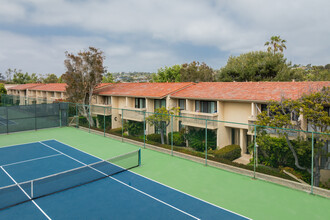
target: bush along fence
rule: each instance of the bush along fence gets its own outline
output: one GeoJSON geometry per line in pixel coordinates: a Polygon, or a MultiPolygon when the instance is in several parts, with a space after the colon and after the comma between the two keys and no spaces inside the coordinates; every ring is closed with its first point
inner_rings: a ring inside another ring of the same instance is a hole
{"type": "MultiPolygon", "coordinates": [[[[167,149],[172,153],[178,152],[204,159],[205,166],[209,161],[213,161],[243,169],[249,171],[255,179],[258,173],[266,174],[288,180],[297,182],[309,188],[310,193],[314,192],[314,187],[330,190],[330,134],[311,130],[307,131],[256,125],[255,123],[240,123],[184,116],[179,111],[172,114],[164,114],[157,112],[147,112],[143,109],[135,109],[131,108],[123,109],[97,105],[85,105],[74,103],[67,103],[67,123],[62,123],[76,128],[83,127],[90,132],[94,130],[99,133],[115,135],[123,141],[129,139],[140,142],[145,148],[147,144],[167,149]]],[[[14,105],[31,104],[24,102],[8,102],[14,105]]]]}

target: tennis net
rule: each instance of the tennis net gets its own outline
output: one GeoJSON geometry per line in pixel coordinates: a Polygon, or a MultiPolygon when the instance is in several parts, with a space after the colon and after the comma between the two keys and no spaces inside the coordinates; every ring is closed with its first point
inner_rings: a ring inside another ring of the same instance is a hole
{"type": "Polygon", "coordinates": [[[11,185],[0,188],[0,210],[1,210],[35,199],[50,195],[56,193],[73,188],[83,185],[108,177],[139,166],[141,161],[141,150],[131,152],[105,160],[99,161],[95,163],[62,172],[33,180],[11,185]]]}

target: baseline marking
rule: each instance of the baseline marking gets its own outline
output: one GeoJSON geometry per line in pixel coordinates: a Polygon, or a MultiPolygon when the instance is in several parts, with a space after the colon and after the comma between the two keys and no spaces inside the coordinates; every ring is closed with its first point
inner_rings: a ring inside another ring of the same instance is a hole
{"type": "MultiPolygon", "coordinates": [[[[178,208],[167,203],[148,194],[125,183],[113,177],[110,176],[108,177],[132,189],[135,190],[140,193],[145,195],[159,202],[176,210],[193,218],[198,220],[200,219],[182,210],[178,209],[178,208]]],[[[88,166],[88,164],[86,164],[64,153],[59,150],[56,149],[44,143],[40,142],[42,144],[66,156],[73,160],[74,160],[82,164],[83,165],[88,166]]],[[[106,176],[108,176],[108,175],[92,167],[89,167],[100,173],[106,176]]]]}
{"type": "Polygon", "coordinates": [[[51,219],[40,207],[29,195],[25,192],[22,188],[15,180],[1,165],[0,167],[11,179],[22,191],[35,205],[47,218],[47,219],[51,220],[51,219]]]}

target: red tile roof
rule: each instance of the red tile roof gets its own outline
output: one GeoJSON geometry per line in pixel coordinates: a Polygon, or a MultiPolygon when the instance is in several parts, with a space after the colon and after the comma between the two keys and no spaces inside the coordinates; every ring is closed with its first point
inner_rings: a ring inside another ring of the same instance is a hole
{"type": "Polygon", "coordinates": [[[29,89],[42,85],[43,85],[45,84],[37,83],[31,83],[27,84],[21,84],[10,88],[7,90],[24,90],[29,89]]]}
{"type": "Polygon", "coordinates": [[[116,83],[106,87],[100,89],[95,92],[95,94],[103,95],[116,96],[122,96],[141,97],[145,97],[162,98],[172,93],[192,85],[194,84],[189,82],[186,82],[182,83],[116,83]]]}
{"type": "Polygon", "coordinates": [[[324,81],[322,82],[202,82],[189,87],[183,90],[177,92],[171,95],[171,97],[178,98],[204,99],[213,100],[226,100],[249,101],[264,101],[275,100],[279,101],[283,95],[285,98],[298,99],[301,95],[310,91],[314,91],[323,87],[330,87],[330,81],[324,81]]]}
{"type": "Polygon", "coordinates": [[[67,84],[65,83],[50,83],[46,84],[43,84],[36,87],[34,87],[28,90],[48,91],[65,92],[66,90],[66,88],[67,84]]]}
{"type": "Polygon", "coordinates": [[[112,85],[114,83],[99,83],[101,84],[97,85],[95,89],[99,89],[106,86],[112,85]]]}

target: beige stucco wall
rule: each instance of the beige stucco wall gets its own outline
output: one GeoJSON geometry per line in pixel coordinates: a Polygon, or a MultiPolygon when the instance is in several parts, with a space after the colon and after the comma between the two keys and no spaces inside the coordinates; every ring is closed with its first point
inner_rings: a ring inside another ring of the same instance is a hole
{"type": "MultiPolygon", "coordinates": [[[[251,115],[251,103],[247,103],[231,102],[225,102],[224,104],[223,113],[223,117],[224,121],[242,123],[248,123],[248,119],[251,115]]],[[[240,128],[242,127],[234,124],[233,123],[232,127],[236,127],[240,128]]],[[[246,130],[248,127],[249,126],[246,126],[246,130]]]]}

